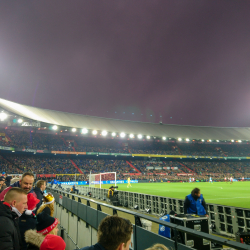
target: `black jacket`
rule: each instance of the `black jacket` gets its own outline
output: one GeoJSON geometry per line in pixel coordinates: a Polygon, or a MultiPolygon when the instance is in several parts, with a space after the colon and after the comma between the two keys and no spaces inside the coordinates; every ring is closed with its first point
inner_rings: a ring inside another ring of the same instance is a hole
{"type": "Polygon", "coordinates": [[[40,202],[37,204],[36,209],[36,210],[42,205],[43,199],[43,193],[40,188],[36,187],[33,189],[35,194],[36,194],[38,200],[39,198],[40,202]]]}
{"type": "Polygon", "coordinates": [[[3,204],[3,202],[0,202],[0,249],[3,250],[21,250],[22,248],[21,236],[20,235],[18,223],[18,216],[13,212],[11,210],[8,206],[3,204]]]}
{"type": "Polygon", "coordinates": [[[22,249],[25,250],[27,249],[27,245],[25,241],[25,236],[24,236],[26,231],[30,229],[35,229],[37,221],[34,215],[27,215],[26,216],[25,211],[19,219],[19,225],[21,238],[23,247],[22,249]]]}

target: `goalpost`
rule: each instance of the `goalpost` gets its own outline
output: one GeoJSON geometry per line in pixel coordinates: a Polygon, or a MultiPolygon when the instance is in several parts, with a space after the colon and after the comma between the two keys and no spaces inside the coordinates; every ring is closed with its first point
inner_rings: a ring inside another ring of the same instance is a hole
{"type": "Polygon", "coordinates": [[[89,187],[94,187],[101,188],[102,184],[104,184],[107,182],[105,181],[110,181],[110,184],[114,184],[115,187],[116,185],[116,172],[110,172],[95,174],[91,174],[91,172],[90,171],[89,178],[89,187]]]}

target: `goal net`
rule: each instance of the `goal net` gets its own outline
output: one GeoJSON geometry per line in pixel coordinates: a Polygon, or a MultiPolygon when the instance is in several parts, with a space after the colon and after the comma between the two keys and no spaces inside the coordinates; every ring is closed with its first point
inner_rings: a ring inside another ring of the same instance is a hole
{"type": "Polygon", "coordinates": [[[89,179],[89,187],[92,187],[101,188],[103,184],[110,184],[116,186],[116,172],[105,172],[107,173],[91,174],[90,172],[89,179]]]}

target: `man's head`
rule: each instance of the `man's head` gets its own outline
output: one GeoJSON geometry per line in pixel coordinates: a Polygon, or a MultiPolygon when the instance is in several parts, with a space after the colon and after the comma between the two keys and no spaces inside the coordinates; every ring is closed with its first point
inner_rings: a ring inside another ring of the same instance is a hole
{"type": "Polygon", "coordinates": [[[27,192],[25,193],[29,193],[31,191],[34,181],[34,175],[31,173],[24,173],[22,176],[21,180],[19,181],[20,185],[21,188],[27,192]]]}
{"type": "Polygon", "coordinates": [[[24,209],[28,209],[27,200],[27,195],[26,191],[20,188],[14,187],[10,189],[9,190],[5,195],[4,200],[4,201],[11,205],[11,206],[16,208],[21,214],[26,210],[24,209]]]}
{"type": "Polygon", "coordinates": [[[198,188],[194,188],[191,193],[193,195],[191,196],[198,197],[199,198],[201,194],[200,191],[200,189],[198,188]]]}
{"type": "Polygon", "coordinates": [[[46,181],[42,180],[39,180],[36,185],[37,187],[41,189],[41,191],[45,191],[46,187],[46,181]]]}
{"type": "Polygon", "coordinates": [[[0,176],[0,186],[2,186],[4,184],[5,180],[4,178],[0,176]]]}
{"type": "Polygon", "coordinates": [[[131,222],[128,220],[121,218],[117,216],[108,216],[104,219],[103,219],[98,228],[98,243],[99,243],[107,250],[128,250],[131,242],[132,226],[131,222]]]}

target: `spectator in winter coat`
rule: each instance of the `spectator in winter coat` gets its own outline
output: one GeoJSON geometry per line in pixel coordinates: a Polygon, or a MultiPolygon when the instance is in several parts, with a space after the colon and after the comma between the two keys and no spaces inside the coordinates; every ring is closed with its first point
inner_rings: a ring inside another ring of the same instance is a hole
{"type": "Polygon", "coordinates": [[[19,188],[11,188],[6,194],[4,198],[4,202],[0,201],[0,250],[7,250],[11,249],[20,250],[22,249],[22,242],[19,229],[18,219],[22,214],[27,207],[27,193],[23,189],[19,188]]]}
{"type": "Polygon", "coordinates": [[[50,216],[49,215],[49,214],[44,211],[43,212],[37,215],[37,223],[36,230],[29,230],[25,232],[25,240],[28,245],[28,250],[39,250],[43,241],[44,241],[46,235],[50,234],[53,235],[57,235],[58,229],[57,230],[58,221],[57,219],[50,216]]]}
{"type": "Polygon", "coordinates": [[[43,195],[46,188],[46,181],[42,180],[39,180],[36,184],[36,188],[35,186],[34,191],[37,197],[40,201],[37,205],[37,209],[42,205],[43,199],[43,195]]]}

